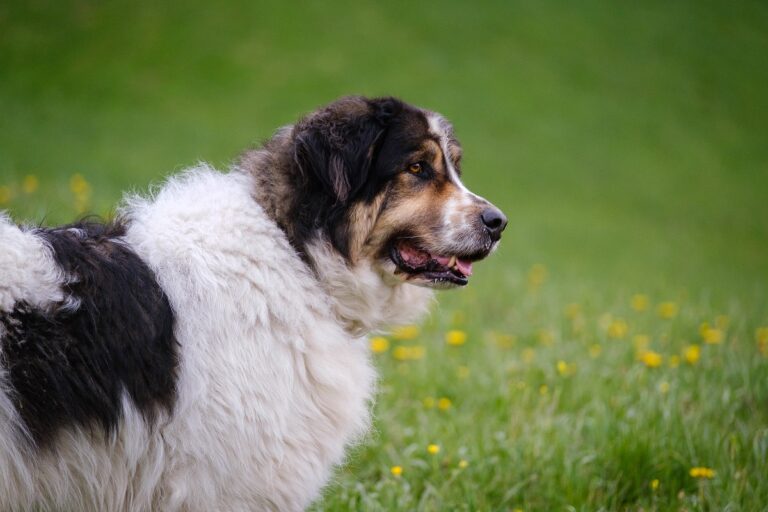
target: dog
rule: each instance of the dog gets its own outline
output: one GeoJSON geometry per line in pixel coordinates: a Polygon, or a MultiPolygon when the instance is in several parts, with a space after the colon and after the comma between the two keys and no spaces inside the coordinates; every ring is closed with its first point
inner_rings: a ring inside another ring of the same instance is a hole
{"type": "Polygon", "coordinates": [[[302,510],[316,499],[349,445],[366,433],[376,376],[369,360],[367,333],[418,320],[430,304],[433,290],[466,286],[474,263],[494,251],[508,220],[498,208],[468,190],[460,181],[462,149],[444,117],[393,98],[345,97],[280,130],[260,148],[246,151],[226,174],[202,164],[171,177],[148,197],[127,196],[110,223],[83,222],[58,228],[16,226],[7,215],[0,217],[0,510],[187,511],[302,510]]]}

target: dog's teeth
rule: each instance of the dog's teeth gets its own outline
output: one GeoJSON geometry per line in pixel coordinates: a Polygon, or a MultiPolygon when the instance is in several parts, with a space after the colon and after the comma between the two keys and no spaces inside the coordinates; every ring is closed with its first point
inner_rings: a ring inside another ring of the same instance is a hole
{"type": "Polygon", "coordinates": [[[457,261],[457,258],[454,254],[450,259],[447,265],[448,268],[453,268],[455,265],[457,261]]]}

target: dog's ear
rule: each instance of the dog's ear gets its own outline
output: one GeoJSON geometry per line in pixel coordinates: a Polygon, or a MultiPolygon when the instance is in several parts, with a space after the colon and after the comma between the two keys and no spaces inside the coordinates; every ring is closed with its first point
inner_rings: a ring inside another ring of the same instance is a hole
{"type": "Polygon", "coordinates": [[[393,98],[385,98],[369,100],[361,97],[348,97],[337,101],[315,114],[303,120],[296,126],[294,134],[295,148],[294,157],[297,165],[306,179],[316,179],[337,204],[343,204],[355,198],[368,180],[377,144],[382,138],[390,121],[402,108],[402,102],[393,98]]]}

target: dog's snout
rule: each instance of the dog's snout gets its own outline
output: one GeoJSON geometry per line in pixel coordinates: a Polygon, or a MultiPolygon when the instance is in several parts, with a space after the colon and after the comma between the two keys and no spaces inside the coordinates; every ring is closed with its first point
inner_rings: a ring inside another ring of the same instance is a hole
{"type": "Polygon", "coordinates": [[[498,208],[491,206],[482,211],[481,216],[482,221],[491,236],[492,240],[496,241],[500,239],[501,235],[507,224],[507,218],[498,208]]]}

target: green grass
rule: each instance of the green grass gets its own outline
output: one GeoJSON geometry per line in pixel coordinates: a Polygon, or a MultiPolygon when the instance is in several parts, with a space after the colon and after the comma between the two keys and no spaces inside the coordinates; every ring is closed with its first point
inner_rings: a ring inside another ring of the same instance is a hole
{"type": "Polygon", "coordinates": [[[351,456],[315,508],[324,510],[768,510],[768,357],[759,352],[755,329],[768,325],[768,8],[762,2],[645,2],[637,5],[591,0],[580,2],[305,3],[300,9],[251,3],[6,2],[0,5],[0,205],[22,221],[60,223],[77,216],[76,200],[68,185],[73,174],[83,175],[92,189],[79,206],[107,215],[124,190],[146,189],[148,184],[199,159],[225,166],[241,149],[268,136],[277,127],[342,94],[393,94],[445,113],[454,123],[464,146],[467,185],[502,207],[511,219],[500,251],[478,268],[469,289],[445,294],[415,341],[392,341],[392,349],[375,357],[381,372],[375,431],[351,456]],[[663,356],[663,366],[653,369],[638,361],[632,339],[638,333],[650,336],[650,348],[663,356]],[[722,344],[702,344],[699,324],[729,317],[722,344]],[[396,344],[417,344],[426,348],[424,359],[398,362],[392,354],[396,344]],[[694,343],[702,346],[698,363],[669,367],[670,358],[694,343]],[[447,347],[442,337],[452,327],[468,332],[468,343],[447,347]],[[629,327],[621,339],[608,338],[606,324],[622,318],[629,327]],[[661,319],[655,309],[664,300],[679,305],[679,315],[661,319]],[[446,411],[424,407],[423,399],[448,397],[453,405],[446,411]],[[696,480],[688,474],[697,465],[717,470],[713,480],[696,480]],[[648,294],[651,306],[640,313],[629,302],[635,293],[648,294]],[[530,268],[542,263],[548,270],[538,287],[530,284],[530,268]],[[26,176],[35,175],[40,186],[28,193],[22,187],[26,176]],[[493,332],[514,337],[514,343],[494,341],[493,332]],[[578,316],[565,315],[569,304],[580,304],[578,316]],[[425,446],[437,442],[441,450],[432,456],[425,446]],[[396,478],[389,468],[402,465],[403,475],[396,478]],[[467,366],[470,375],[459,378],[458,366],[467,366]]]}

